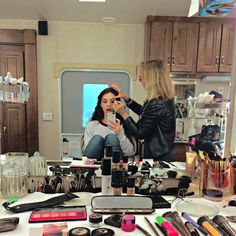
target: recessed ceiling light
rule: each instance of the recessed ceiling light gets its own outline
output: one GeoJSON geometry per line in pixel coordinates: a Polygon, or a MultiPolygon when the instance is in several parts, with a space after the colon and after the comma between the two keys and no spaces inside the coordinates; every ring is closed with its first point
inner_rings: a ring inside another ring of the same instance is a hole
{"type": "Polygon", "coordinates": [[[114,23],[118,20],[114,17],[105,17],[101,19],[103,20],[102,21],[105,23],[114,23]]]}
{"type": "Polygon", "coordinates": [[[80,2],[106,2],[106,0],[77,0],[80,2]]]}

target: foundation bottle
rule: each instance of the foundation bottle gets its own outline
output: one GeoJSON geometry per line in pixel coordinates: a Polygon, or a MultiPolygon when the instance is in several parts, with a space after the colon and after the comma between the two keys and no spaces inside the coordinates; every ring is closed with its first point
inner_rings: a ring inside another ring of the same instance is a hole
{"type": "Polygon", "coordinates": [[[101,165],[102,173],[102,177],[101,182],[102,180],[102,187],[101,185],[102,191],[102,195],[107,195],[111,194],[111,158],[109,157],[104,157],[102,160],[102,167],[101,165]]]}
{"type": "Polygon", "coordinates": [[[135,177],[128,177],[127,186],[127,195],[135,195],[135,177]]]}
{"type": "Polygon", "coordinates": [[[120,169],[113,169],[112,172],[112,184],[111,182],[112,190],[112,194],[115,195],[121,195],[122,189],[122,172],[124,172],[120,169]]]}
{"type": "Polygon", "coordinates": [[[128,171],[128,158],[129,157],[125,156],[123,158],[123,169],[126,171],[128,171]]]}
{"type": "Polygon", "coordinates": [[[120,165],[120,151],[118,150],[113,150],[112,159],[112,169],[119,169],[120,165]]]}

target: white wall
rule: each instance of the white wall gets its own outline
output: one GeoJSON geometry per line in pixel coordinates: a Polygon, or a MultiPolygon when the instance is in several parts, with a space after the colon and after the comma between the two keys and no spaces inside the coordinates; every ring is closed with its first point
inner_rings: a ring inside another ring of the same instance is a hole
{"type": "MultiPolygon", "coordinates": [[[[39,118],[39,151],[48,159],[59,159],[59,126],[58,81],[54,77],[54,63],[78,63],[101,64],[123,64],[136,65],[143,60],[144,44],[144,25],[134,25],[94,23],[60,22],[52,22],[48,21],[48,36],[38,36],[37,41],[38,84],[39,118]],[[53,116],[53,121],[42,121],[42,112],[52,112],[53,116]]],[[[37,29],[37,21],[33,21],[11,20],[13,21],[0,20],[0,29],[37,29]]],[[[140,84],[135,80],[132,85],[132,96],[142,102],[144,98],[140,84]]]]}

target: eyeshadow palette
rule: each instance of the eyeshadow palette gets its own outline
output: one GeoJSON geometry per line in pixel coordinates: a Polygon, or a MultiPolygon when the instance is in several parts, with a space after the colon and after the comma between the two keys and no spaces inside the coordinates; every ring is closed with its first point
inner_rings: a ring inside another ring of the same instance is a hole
{"type": "Polygon", "coordinates": [[[87,219],[87,215],[86,206],[61,206],[63,207],[47,208],[42,208],[34,210],[31,214],[29,218],[29,223],[52,222],[55,221],[70,221],[81,220],[85,220],[87,219]]]}

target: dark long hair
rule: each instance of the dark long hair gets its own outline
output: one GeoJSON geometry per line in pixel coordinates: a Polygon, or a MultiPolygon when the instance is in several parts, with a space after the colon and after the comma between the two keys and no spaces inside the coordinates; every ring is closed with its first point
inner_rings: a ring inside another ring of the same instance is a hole
{"type": "MultiPolygon", "coordinates": [[[[115,94],[113,95],[118,96],[118,92],[114,89],[109,87],[109,88],[104,89],[98,96],[98,99],[97,104],[90,120],[90,121],[95,120],[99,121],[100,122],[102,121],[104,117],[104,113],[101,106],[102,99],[105,94],[110,93],[115,94]]],[[[121,121],[121,125],[123,122],[123,118],[120,114],[116,113],[116,118],[117,118],[121,121]]],[[[116,100],[120,100],[118,97],[116,100]]]]}

